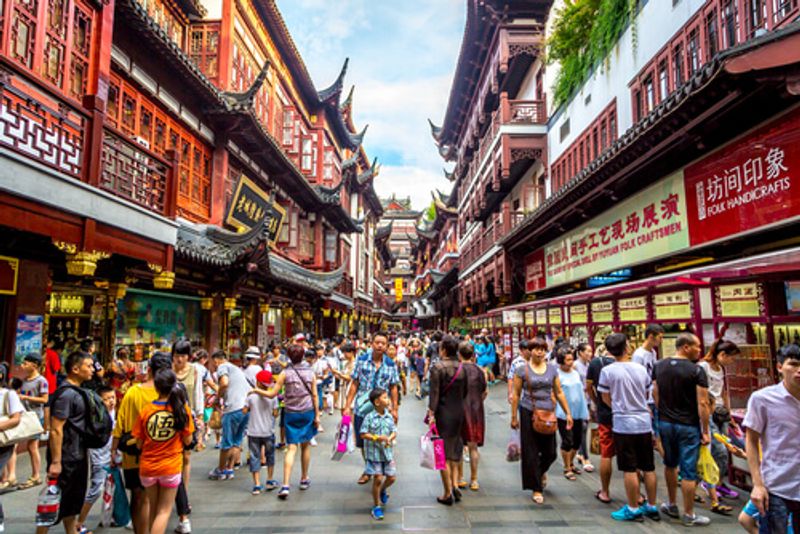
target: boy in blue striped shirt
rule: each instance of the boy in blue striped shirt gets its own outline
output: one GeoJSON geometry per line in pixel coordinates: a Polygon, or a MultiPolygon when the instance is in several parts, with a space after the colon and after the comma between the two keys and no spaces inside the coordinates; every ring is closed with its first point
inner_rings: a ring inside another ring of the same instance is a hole
{"type": "Polygon", "coordinates": [[[374,506],[371,512],[372,517],[377,520],[382,520],[384,516],[383,508],[388,501],[389,497],[387,490],[396,480],[396,464],[394,460],[392,447],[397,434],[397,428],[394,418],[388,409],[390,402],[388,394],[384,389],[376,388],[370,392],[369,399],[375,409],[366,416],[361,426],[361,437],[364,441],[365,474],[372,476],[373,480],[372,490],[374,506]]]}

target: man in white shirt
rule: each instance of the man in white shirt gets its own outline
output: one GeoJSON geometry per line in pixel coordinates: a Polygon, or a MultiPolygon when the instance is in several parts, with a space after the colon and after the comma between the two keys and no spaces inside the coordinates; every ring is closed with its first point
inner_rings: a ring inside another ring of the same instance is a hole
{"type": "Polygon", "coordinates": [[[616,359],[615,363],[602,368],[598,383],[597,390],[602,396],[604,402],[612,408],[613,419],[612,426],[614,443],[617,455],[618,469],[624,473],[624,481],[628,504],[611,514],[612,519],[623,521],[642,521],[643,515],[659,522],[660,515],[656,502],[657,484],[652,444],[651,421],[650,411],[647,405],[647,397],[652,381],[645,369],[630,360],[630,348],[626,336],[621,333],[613,333],[606,338],[605,343],[608,352],[616,359]],[[640,507],[638,503],[639,495],[639,470],[643,473],[648,502],[640,507]]]}
{"type": "Polygon", "coordinates": [[[246,360],[246,367],[244,370],[245,376],[249,385],[254,389],[257,385],[256,375],[263,370],[261,363],[262,355],[260,349],[256,346],[250,346],[246,351],[244,355],[246,360]]]}
{"type": "MultiPolygon", "coordinates": [[[[647,371],[648,376],[652,377],[653,369],[657,360],[657,355],[656,350],[661,344],[665,332],[663,326],[656,324],[649,324],[645,330],[645,339],[642,345],[635,350],[632,356],[632,361],[645,367],[647,371]]],[[[655,448],[663,458],[663,449],[659,437],[658,430],[656,425],[657,415],[657,409],[653,399],[651,386],[648,395],[648,405],[653,415],[652,422],[652,428],[655,439],[655,448]]]]}
{"type": "Polygon", "coordinates": [[[794,343],[780,348],[777,357],[777,368],[782,380],[778,384],[764,388],[752,394],[748,402],[747,411],[743,424],[746,428],[746,452],[753,485],[750,497],[761,515],[761,532],[784,534],[788,531],[788,518],[791,513],[794,532],[800,532],[800,478],[797,467],[797,447],[800,434],[800,347],[794,343]]]}

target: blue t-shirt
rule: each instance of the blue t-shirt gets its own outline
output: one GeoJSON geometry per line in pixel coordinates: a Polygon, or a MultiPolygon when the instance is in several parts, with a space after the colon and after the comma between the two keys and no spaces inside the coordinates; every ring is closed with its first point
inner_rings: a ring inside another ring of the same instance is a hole
{"type": "MultiPolygon", "coordinates": [[[[584,386],[579,372],[574,369],[567,373],[559,368],[558,373],[561,386],[566,398],[573,420],[589,420],[589,415],[588,408],[584,391],[584,386]]],[[[560,405],[556,404],[556,415],[558,419],[566,420],[566,415],[560,405]]]]}

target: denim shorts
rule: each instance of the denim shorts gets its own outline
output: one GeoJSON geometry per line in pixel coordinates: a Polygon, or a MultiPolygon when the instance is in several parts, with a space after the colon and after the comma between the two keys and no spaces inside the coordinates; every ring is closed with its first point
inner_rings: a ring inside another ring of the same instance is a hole
{"type": "Polygon", "coordinates": [[[249,417],[241,410],[232,412],[224,413],[222,417],[222,427],[221,450],[227,450],[235,447],[241,448],[242,443],[247,426],[249,417]]]}
{"type": "Polygon", "coordinates": [[[666,467],[673,468],[680,468],[679,473],[683,480],[698,481],[697,466],[701,437],[700,427],[668,422],[661,419],[658,424],[659,431],[664,452],[663,462],[666,467]]]}
{"type": "Polygon", "coordinates": [[[364,474],[372,476],[372,475],[389,476],[393,477],[396,476],[397,470],[395,461],[374,461],[366,460],[364,474]]]}

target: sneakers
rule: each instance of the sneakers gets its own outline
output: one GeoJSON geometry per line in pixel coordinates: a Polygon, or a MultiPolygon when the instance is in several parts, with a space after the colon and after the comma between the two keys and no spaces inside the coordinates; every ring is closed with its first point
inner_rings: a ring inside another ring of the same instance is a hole
{"type": "Polygon", "coordinates": [[[228,469],[223,471],[223,474],[225,478],[220,480],[230,480],[235,478],[234,470],[232,469],[228,469]]]}
{"type": "Polygon", "coordinates": [[[210,480],[224,480],[226,479],[226,475],[224,471],[217,468],[213,468],[209,473],[208,476],[210,480]]]}
{"type": "Polygon", "coordinates": [[[676,519],[680,517],[679,511],[677,505],[673,504],[663,503],[660,507],[660,512],[668,516],[676,519]]]}
{"type": "Polygon", "coordinates": [[[191,523],[189,519],[181,520],[174,531],[177,534],[191,534],[192,530],[191,529],[191,523]]]}
{"type": "Polygon", "coordinates": [[[376,506],[372,509],[371,514],[371,516],[376,520],[383,520],[384,518],[384,513],[381,507],[380,506],[376,506]]]}
{"type": "Polygon", "coordinates": [[[695,514],[692,516],[685,514],[684,513],[682,522],[684,526],[690,527],[691,526],[704,526],[709,525],[711,521],[708,517],[702,516],[695,514]]]}
{"type": "Polygon", "coordinates": [[[650,519],[654,521],[660,521],[661,517],[657,506],[648,504],[644,504],[640,509],[642,509],[645,516],[650,519]]]}
{"type": "Polygon", "coordinates": [[[380,501],[384,506],[388,503],[389,497],[388,493],[384,490],[380,492],[380,501]]]}
{"type": "Polygon", "coordinates": [[[264,488],[266,492],[267,491],[272,491],[279,487],[279,485],[278,481],[274,480],[268,480],[265,484],[264,488]]]}
{"type": "Polygon", "coordinates": [[[278,498],[282,500],[286,500],[288,498],[290,491],[290,487],[288,486],[282,486],[279,491],[278,494],[278,498]]]}
{"type": "Polygon", "coordinates": [[[262,494],[262,488],[260,485],[256,485],[252,487],[251,494],[255,496],[262,494]]]}
{"type": "Polygon", "coordinates": [[[623,507],[616,511],[610,514],[613,519],[619,521],[630,521],[643,522],[643,512],[640,507],[635,511],[631,509],[628,505],[624,505],[623,507]]]}
{"type": "Polygon", "coordinates": [[[309,489],[311,483],[310,479],[304,479],[300,481],[299,485],[299,489],[304,491],[305,490],[309,489]]]}
{"type": "Polygon", "coordinates": [[[315,438],[312,438],[310,441],[311,446],[316,447],[318,444],[315,438]]]}
{"type": "Polygon", "coordinates": [[[718,495],[724,498],[733,500],[738,499],[739,493],[723,484],[721,484],[716,487],[718,495]]]}

